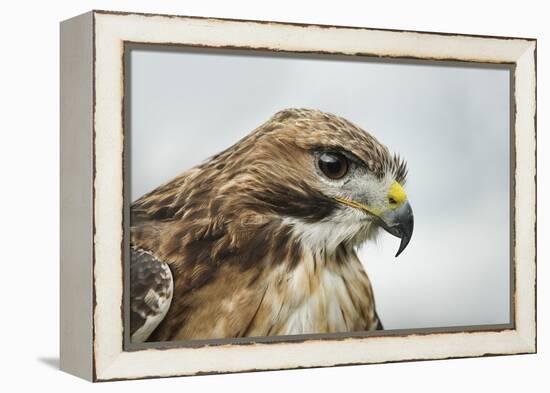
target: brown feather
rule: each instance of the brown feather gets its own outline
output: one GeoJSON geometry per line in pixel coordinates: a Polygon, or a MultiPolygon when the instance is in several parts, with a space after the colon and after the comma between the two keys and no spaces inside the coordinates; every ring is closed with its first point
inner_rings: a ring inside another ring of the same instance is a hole
{"type": "Polygon", "coordinates": [[[167,315],[149,339],[155,341],[288,334],[295,310],[312,301],[312,329],[319,333],[325,332],[375,329],[378,324],[370,283],[351,245],[342,243],[335,251],[307,249],[285,221],[288,216],[309,223],[321,222],[340,206],[320,191],[316,184],[310,152],[318,148],[345,150],[359,159],[378,177],[389,171],[400,181],[405,181],[406,169],[403,160],[389,154],[388,150],[373,137],[345,119],[315,110],[289,109],[278,113],[238,143],[137,200],[131,205],[131,246],[147,251],[170,266],[174,281],[174,293],[172,303],[167,315]],[[331,325],[331,315],[336,312],[343,314],[344,326],[331,325]]]}

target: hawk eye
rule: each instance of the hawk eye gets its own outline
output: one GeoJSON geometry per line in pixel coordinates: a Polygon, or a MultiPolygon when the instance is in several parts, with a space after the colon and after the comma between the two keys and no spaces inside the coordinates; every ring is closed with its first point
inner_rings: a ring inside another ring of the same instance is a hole
{"type": "Polygon", "coordinates": [[[340,154],[334,153],[322,153],[319,157],[318,161],[318,165],[321,171],[329,178],[335,180],[341,179],[348,173],[349,169],[349,163],[348,159],[344,156],[340,154]]]}

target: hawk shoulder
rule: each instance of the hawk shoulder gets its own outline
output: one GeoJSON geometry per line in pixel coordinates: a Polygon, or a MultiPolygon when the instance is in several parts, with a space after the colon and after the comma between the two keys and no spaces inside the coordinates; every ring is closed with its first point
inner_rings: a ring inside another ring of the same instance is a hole
{"type": "Polygon", "coordinates": [[[160,261],[147,251],[131,248],[130,253],[130,333],[132,342],[144,342],[151,334],[164,318],[171,304],[173,293],[173,280],[172,273],[167,263],[160,261]]]}

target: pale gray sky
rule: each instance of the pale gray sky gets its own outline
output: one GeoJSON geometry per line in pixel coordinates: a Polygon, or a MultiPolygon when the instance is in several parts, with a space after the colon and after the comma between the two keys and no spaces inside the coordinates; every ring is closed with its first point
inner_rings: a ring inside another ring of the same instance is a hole
{"type": "Polygon", "coordinates": [[[419,63],[290,56],[248,55],[226,52],[206,53],[200,50],[135,50],[131,52],[131,162],[131,200],[135,199],[178,174],[231,145],[280,110],[289,107],[315,108],[343,116],[373,134],[392,151],[400,153],[408,161],[409,175],[406,187],[415,215],[415,231],[410,245],[398,259],[394,258],[399,240],[383,233],[376,243],[367,243],[359,252],[374,287],[378,311],[386,329],[509,323],[509,159],[510,75],[508,69],[419,63]]]}

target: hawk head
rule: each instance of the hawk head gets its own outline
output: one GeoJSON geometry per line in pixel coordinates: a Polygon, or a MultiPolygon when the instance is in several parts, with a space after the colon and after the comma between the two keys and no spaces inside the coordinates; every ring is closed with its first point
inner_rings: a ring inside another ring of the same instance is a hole
{"type": "Polygon", "coordinates": [[[286,244],[291,237],[299,239],[301,246],[330,252],[342,245],[354,247],[373,237],[380,227],[402,240],[397,255],[405,249],[413,232],[413,214],[403,187],[407,172],[405,163],[369,134],[346,119],[316,110],[302,109],[288,109],[279,112],[236,144],[137,201],[133,205],[134,221],[138,222],[141,214],[155,220],[185,223],[180,230],[170,227],[170,237],[175,239],[166,246],[168,256],[195,239],[212,239],[214,254],[223,248],[236,249],[245,244],[247,249],[254,249],[251,239],[259,245],[263,242],[286,244]],[[287,236],[290,227],[293,236],[287,236]]]}
{"type": "Polygon", "coordinates": [[[390,154],[387,148],[371,135],[347,120],[331,114],[309,109],[287,109],[276,114],[241,143],[252,146],[248,152],[243,151],[242,157],[249,157],[236,164],[245,169],[240,179],[241,187],[247,190],[243,198],[262,210],[280,215],[294,230],[305,244],[330,250],[345,242],[355,247],[375,235],[379,227],[402,239],[396,257],[402,252],[409,242],[413,231],[413,213],[403,188],[407,173],[406,164],[399,156],[390,154]]]}

